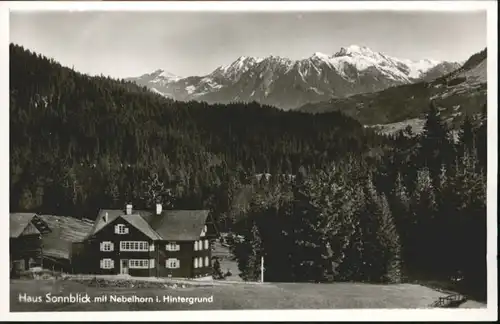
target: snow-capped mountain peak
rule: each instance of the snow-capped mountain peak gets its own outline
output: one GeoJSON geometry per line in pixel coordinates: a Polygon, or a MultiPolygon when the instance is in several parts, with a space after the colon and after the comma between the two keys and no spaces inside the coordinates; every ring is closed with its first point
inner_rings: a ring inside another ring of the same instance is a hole
{"type": "Polygon", "coordinates": [[[141,78],[149,80],[149,82],[158,83],[175,82],[183,78],[167,71],[163,69],[157,69],[151,73],[147,73],[140,76],[139,78],[141,78]]]}
{"type": "Polygon", "coordinates": [[[406,59],[400,59],[377,52],[365,46],[351,45],[347,47],[343,47],[333,56],[335,61],[349,64],[355,66],[358,70],[362,71],[370,68],[374,68],[388,75],[389,78],[409,81],[420,78],[428,71],[444,62],[428,59],[423,59],[418,61],[414,61],[406,59]]]}
{"type": "Polygon", "coordinates": [[[380,53],[376,52],[365,46],[353,45],[351,45],[347,47],[341,47],[340,51],[339,51],[333,55],[336,57],[349,56],[364,56],[369,57],[378,58],[382,55],[380,53]]]}
{"type": "Polygon", "coordinates": [[[316,52],[307,58],[295,60],[273,54],[263,57],[241,56],[227,65],[222,65],[206,75],[181,78],[161,69],[149,74],[131,80],[172,97],[177,100],[199,100],[222,103],[234,101],[257,101],[286,109],[297,107],[309,102],[328,100],[334,97],[343,97],[355,94],[384,90],[389,87],[424,80],[431,80],[457,69],[456,63],[443,62],[427,59],[416,61],[395,58],[373,50],[365,46],[351,45],[342,48],[334,54],[316,52]]]}
{"type": "Polygon", "coordinates": [[[330,57],[330,56],[326,54],[320,52],[316,52],[309,58],[312,59],[324,59],[322,60],[329,59],[330,57]]]}
{"type": "Polygon", "coordinates": [[[262,58],[241,56],[229,65],[221,66],[214,70],[209,76],[217,78],[225,78],[233,80],[237,80],[240,76],[251,68],[255,65],[259,63],[263,60],[262,58]]]}
{"type": "Polygon", "coordinates": [[[159,74],[159,76],[167,79],[176,80],[181,79],[182,77],[175,75],[167,71],[161,69],[157,71],[161,72],[159,74]]]}

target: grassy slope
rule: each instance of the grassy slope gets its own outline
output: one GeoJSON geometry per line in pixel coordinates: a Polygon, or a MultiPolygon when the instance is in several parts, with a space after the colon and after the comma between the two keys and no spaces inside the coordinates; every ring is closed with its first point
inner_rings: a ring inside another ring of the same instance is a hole
{"type": "MultiPolygon", "coordinates": [[[[342,309],[365,308],[424,308],[444,294],[423,286],[406,284],[394,285],[354,284],[350,283],[320,284],[284,283],[261,285],[247,285],[241,284],[219,285],[183,288],[145,288],[141,289],[127,288],[100,288],[90,287],[68,280],[11,280],[11,288],[10,307],[11,311],[81,311],[85,310],[98,311],[157,310],[188,310],[275,309],[342,309]],[[32,296],[43,296],[49,292],[55,295],[67,295],[71,293],[87,293],[91,296],[99,296],[103,294],[111,294],[127,296],[162,296],[166,295],[190,297],[214,296],[213,303],[202,303],[190,305],[186,303],[108,303],[74,304],[22,303],[18,302],[18,293],[26,293],[32,296]]],[[[469,307],[484,307],[484,305],[477,303],[472,303],[469,307]]]]}

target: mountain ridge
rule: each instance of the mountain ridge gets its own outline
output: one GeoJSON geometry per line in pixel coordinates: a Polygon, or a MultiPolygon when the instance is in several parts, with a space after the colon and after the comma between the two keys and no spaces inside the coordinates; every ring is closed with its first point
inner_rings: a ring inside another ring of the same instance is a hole
{"type": "Polygon", "coordinates": [[[356,119],[365,125],[379,125],[403,122],[407,120],[423,118],[429,101],[434,101],[440,108],[441,113],[450,125],[458,125],[467,114],[474,116],[486,105],[487,95],[487,48],[473,55],[459,68],[429,82],[425,81],[389,88],[378,92],[356,95],[345,98],[333,99],[323,102],[306,104],[298,109],[298,111],[313,113],[321,113],[335,111],[340,111],[347,115],[356,119]]]}
{"type": "Polygon", "coordinates": [[[372,50],[365,46],[352,45],[341,49],[332,55],[316,52],[307,58],[295,60],[284,57],[272,55],[264,57],[241,56],[231,63],[217,68],[207,75],[182,77],[175,76],[164,70],[156,70],[156,72],[126,79],[171,98],[182,101],[196,100],[211,103],[227,103],[237,101],[249,102],[254,101],[286,110],[300,107],[306,103],[319,102],[333,98],[341,98],[357,94],[382,90],[392,86],[417,82],[421,80],[430,80],[450,72],[458,68],[460,63],[425,59],[417,61],[395,58],[372,50]]]}

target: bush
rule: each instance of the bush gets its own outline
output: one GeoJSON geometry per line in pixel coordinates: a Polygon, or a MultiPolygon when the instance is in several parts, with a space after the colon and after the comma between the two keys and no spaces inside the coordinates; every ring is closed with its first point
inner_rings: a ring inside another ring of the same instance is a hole
{"type": "Polygon", "coordinates": [[[214,258],[213,268],[212,277],[214,279],[223,279],[225,278],[224,274],[221,269],[220,263],[218,258],[214,258]]]}

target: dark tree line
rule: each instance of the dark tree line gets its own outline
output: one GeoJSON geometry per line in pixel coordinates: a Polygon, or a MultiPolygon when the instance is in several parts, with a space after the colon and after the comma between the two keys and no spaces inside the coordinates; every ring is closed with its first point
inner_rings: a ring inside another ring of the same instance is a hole
{"type": "Polygon", "coordinates": [[[260,256],[265,256],[266,281],[343,281],[398,282],[414,278],[448,279],[459,276],[469,290],[484,294],[486,283],[486,106],[481,116],[468,116],[457,134],[447,128],[440,118],[438,106],[430,105],[423,134],[413,134],[409,129],[390,136],[379,136],[356,121],[337,112],[317,115],[284,111],[254,103],[234,103],[227,105],[209,105],[201,102],[177,102],[162,97],[132,83],[105,77],[90,77],[61,66],[55,61],[10,44],[10,207],[12,211],[32,211],[77,217],[95,218],[98,209],[123,207],[126,202],[131,202],[138,208],[152,208],[155,201],[162,200],[167,208],[209,208],[223,230],[235,232],[244,238],[232,245],[245,280],[258,279],[260,269],[260,256]]]}
{"type": "Polygon", "coordinates": [[[382,145],[386,140],[362,128],[358,122],[339,113],[318,116],[302,113],[289,113],[254,103],[235,103],[227,105],[209,105],[197,102],[176,102],[162,97],[132,83],[105,77],[89,77],[62,66],[53,60],[11,43],[10,48],[10,205],[12,210],[34,211],[79,217],[94,218],[100,207],[122,207],[128,200],[139,208],[151,207],[151,179],[157,179],[165,189],[171,189],[170,203],[176,208],[211,208],[220,214],[229,212],[230,196],[244,185],[252,185],[253,175],[261,173],[294,174],[300,166],[316,168],[342,156],[347,152],[358,155],[367,155],[375,146],[382,145]]]}
{"type": "Polygon", "coordinates": [[[446,282],[458,277],[457,288],[480,299],[486,297],[486,108],[482,115],[467,117],[458,133],[446,128],[439,116],[437,107],[431,104],[423,133],[416,135],[406,130],[390,137],[393,145],[377,163],[369,163],[362,158],[350,156],[309,172],[300,172],[295,180],[287,182],[272,181],[264,182],[252,197],[244,216],[235,226],[235,232],[244,238],[235,243],[234,252],[237,257],[244,280],[259,279],[261,256],[265,257],[265,276],[267,281],[336,281],[395,282],[419,280],[438,280],[446,282]]]}

